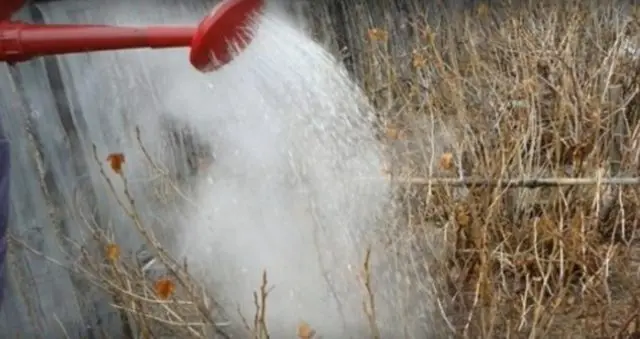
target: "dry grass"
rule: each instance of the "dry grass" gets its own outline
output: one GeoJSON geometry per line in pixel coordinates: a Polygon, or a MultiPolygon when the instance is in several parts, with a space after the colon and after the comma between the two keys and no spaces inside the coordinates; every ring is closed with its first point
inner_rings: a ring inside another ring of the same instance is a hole
{"type": "Polygon", "coordinates": [[[636,177],[639,164],[639,64],[633,48],[639,36],[638,11],[629,11],[628,16],[616,13],[614,4],[601,5],[585,2],[532,5],[494,9],[482,4],[471,10],[449,16],[446,25],[435,26],[430,18],[412,18],[409,29],[401,31],[395,26],[370,26],[353,70],[377,107],[392,154],[389,172],[398,179],[439,176],[487,179],[590,177],[595,184],[551,187],[527,187],[471,185],[466,190],[445,185],[407,185],[399,188],[408,211],[410,232],[431,232],[425,228],[440,227],[448,237],[445,253],[438,264],[430,263],[435,275],[442,279],[440,295],[444,304],[449,305],[449,335],[465,338],[626,338],[640,329],[638,268],[640,261],[637,226],[639,197],[637,186],[602,185],[598,178],[615,176],[636,177]],[[394,41],[394,36],[410,37],[412,43],[394,41]]]}

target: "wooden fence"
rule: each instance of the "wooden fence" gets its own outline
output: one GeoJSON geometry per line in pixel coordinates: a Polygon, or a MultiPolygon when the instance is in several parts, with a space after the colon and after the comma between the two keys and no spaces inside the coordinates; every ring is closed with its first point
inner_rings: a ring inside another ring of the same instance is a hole
{"type": "MultiPolygon", "coordinates": [[[[146,107],[148,111],[161,112],[162,108],[154,106],[148,70],[138,71],[144,67],[144,60],[133,55],[127,62],[117,53],[40,58],[11,67],[0,63],[0,111],[12,149],[12,199],[10,229],[12,239],[7,262],[8,276],[6,298],[0,313],[0,333],[3,338],[122,338],[122,325],[119,314],[109,305],[109,296],[67,268],[72,268],[78,254],[77,244],[86,244],[86,232],[77,211],[79,201],[97,225],[112,225],[107,229],[127,253],[136,253],[143,243],[136,233],[111,227],[126,217],[107,192],[93,155],[92,144],[96,144],[101,159],[110,151],[118,151],[122,135],[112,131],[126,124],[127,107],[146,107]],[[130,90],[139,91],[140,103],[117,99],[130,90]],[[131,81],[130,73],[141,75],[131,81]]],[[[105,19],[104,4],[73,0],[28,6],[16,18],[32,22],[86,22],[117,21],[114,15],[105,19]]],[[[201,13],[205,13],[206,4],[195,1],[192,7],[180,6],[189,22],[196,22],[201,13]]],[[[92,252],[98,253],[103,249],[91,248],[92,252]]],[[[123,5],[115,1],[108,6],[123,5]]],[[[132,13],[137,13],[136,6],[132,5],[132,13]]]]}

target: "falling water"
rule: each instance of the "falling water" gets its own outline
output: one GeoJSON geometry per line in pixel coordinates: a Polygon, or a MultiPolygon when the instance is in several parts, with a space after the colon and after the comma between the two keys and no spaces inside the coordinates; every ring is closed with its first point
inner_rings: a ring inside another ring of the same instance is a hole
{"type": "MultiPolygon", "coordinates": [[[[185,50],[112,52],[64,57],[64,86],[74,89],[71,114],[81,128],[78,132],[84,158],[92,159],[92,143],[100,156],[119,151],[127,154],[126,172],[143,213],[172,252],[187,259],[190,269],[233,314],[238,304],[245,318],[252,318],[254,310],[252,293],[259,287],[262,270],[266,270],[272,291],[267,302],[267,318],[273,338],[293,337],[299,321],[309,322],[323,338],[365,337],[370,329],[362,305],[365,295],[359,278],[366,249],[373,245],[374,264],[372,268],[379,324],[386,337],[398,334],[406,324],[421,317],[416,309],[410,321],[400,300],[412,295],[384,262],[388,262],[376,244],[376,231],[383,227],[391,205],[391,187],[383,180],[365,180],[379,177],[383,166],[382,147],[373,135],[373,108],[333,58],[273,5],[256,24],[254,42],[230,64],[213,74],[201,75],[189,67],[185,50]],[[186,127],[209,151],[214,163],[193,179],[197,188],[188,201],[169,208],[151,202],[149,189],[154,183],[132,127],[140,126],[144,145],[154,158],[177,173],[185,170],[174,161],[183,153],[166,131],[186,127]]],[[[128,24],[196,22],[203,11],[177,6],[156,6],[154,14],[134,9],[130,1],[94,12],[53,6],[47,11],[48,19],[128,24]]],[[[116,226],[127,218],[113,199],[97,194],[102,220],[116,226]]],[[[95,163],[87,160],[89,170],[70,180],[70,187],[86,181],[97,187],[103,185],[95,163]]],[[[124,249],[135,250],[141,241],[132,230],[113,228],[124,249]]]]}
{"type": "Polygon", "coordinates": [[[414,331],[420,315],[416,307],[407,315],[403,298],[413,294],[406,291],[405,281],[382,263],[392,261],[382,256],[376,237],[391,208],[391,189],[388,181],[371,179],[380,177],[383,166],[383,146],[375,139],[373,111],[366,99],[335,59],[283,15],[271,7],[257,26],[252,44],[231,64],[205,79],[200,86],[189,73],[174,74],[162,102],[170,116],[195,128],[195,133],[211,145],[214,163],[200,181],[196,207],[187,212],[178,231],[176,248],[179,254],[189,259],[191,269],[210,285],[223,305],[234,310],[238,303],[245,317],[251,318],[255,309],[252,293],[259,287],[261,271],[266,270],[273,289],[267,301],[267,320],[273,337],[291,337],[297,324],[302,320],[313,325],[320,335],[329,338],[362,337],[371,329],[362,306],[366,297],[361,279],[363,259],[368,246],[374,246],[372,275],[376,300],[377,324],[386,336],[398,336],[405,328],[414,331]]]}
{"type": "Polygon", "coordinates": [[[368,330],[362,309],[363,291],[357,278],[369,235],[375,229],[390,195],[388,184],[383,181],[370,182],[362,179],[379,177],[382,169],[381,150],[372,133],[372,109],[334,60],[320,47],[284,18],[270,12],[260,24],[253,42],[232,64],[207,78],[207,86],[195,89],[189,74],[181,74],[170,89],[164,105],[175,117],[193,125],[201,138],[208,140],[213,147],[214,164],[202,181],[198,195],[199,205],[186,220],[178,241],[179,252],[190,259],[190,263],[227,303],[230,308],[238,302],[249,319],[254,311],[252,292],[259,286],[261,271],[265,270],[274,289],[268,300],[268,318],[272,334],[277,338],[293,335],[297,323],[302,320],[309,322],[327,337],[357,336],[368,330]]]}

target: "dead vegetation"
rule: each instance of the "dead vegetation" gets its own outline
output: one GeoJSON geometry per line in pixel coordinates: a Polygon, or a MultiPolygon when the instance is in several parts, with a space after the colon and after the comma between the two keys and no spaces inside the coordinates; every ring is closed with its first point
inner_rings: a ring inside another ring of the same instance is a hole
{"type": "Polygon", "coordinates": [[[369,28],[368,40],[354,70],[380,113],[384,132],[392,153],[388,174],[400,182],[403,203],[409,206],[410,231],[438,228],[447,236],[445,253],[438,263],[427,263],[440,281],[441,302],[449,306],[444,336],[471,338],[626,338],[640,330],[639,306],[638,186],[604,183],[603,178],[638,176],[640,150],[638,146],[639,88],[638,11],[616,10],[620,4],[540,2],[515,8],[492,8],[484,4],[452,16],[440,26],[429,18],[412,18],[410,34],[380,25],[369,28]],[[568,178],[590,178],[591,185],[566,185],[568,178]],[[396,45],[392,37],[404,34],[413,39],[408,47],[406,41],[396,45]],[[544,178],[545,184],[514,180],[544,178]]]}

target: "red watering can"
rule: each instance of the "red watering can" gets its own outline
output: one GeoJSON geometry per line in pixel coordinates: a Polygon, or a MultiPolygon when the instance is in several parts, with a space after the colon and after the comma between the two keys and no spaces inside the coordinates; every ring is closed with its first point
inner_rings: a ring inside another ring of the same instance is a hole
{"type": "Polygon", "coordinates": [[[55,24],[37,25],[9,20],[13,14],[22,7],[24,0],[0,0],[0,62],[14,63],[26,61],[32,58],[41,56],[99,51],[142,48],[161,48],[190,47],[190,63],[201,72],[213,71],[231,61],[233,57],[231,46],[244,48],[251,40],[249,28],[263,7],[265,0],[224,0],[215,7],[210,14],[196,27],[167,26],[143,27],[124,27],[101,25],[85,25],[55,24]]]}

